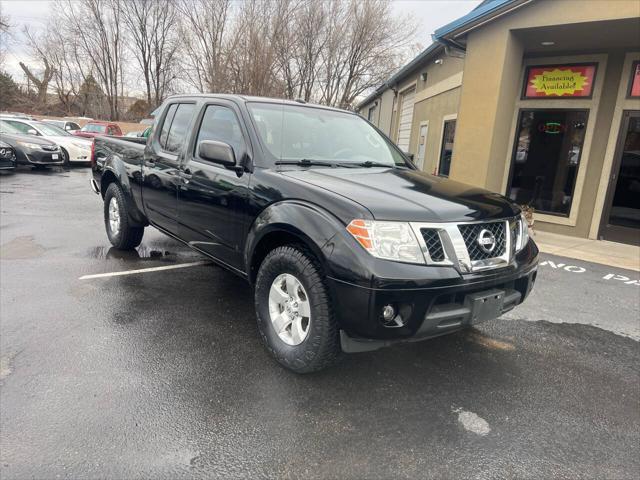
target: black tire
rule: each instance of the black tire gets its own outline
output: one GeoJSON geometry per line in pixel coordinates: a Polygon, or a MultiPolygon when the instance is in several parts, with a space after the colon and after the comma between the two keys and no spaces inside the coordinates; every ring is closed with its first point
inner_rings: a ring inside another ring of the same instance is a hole
{"type": "Polygon", "coordinates": [[[116,248],[122,250],[131,250],[138,246],[141,242],[144,232],[144,227],[131,226],[131,221],[128,214],[129,210],[127,204],[126,198],[120,186],[114,182],[109,185],[105,193],[104,200],[104,218],[106,231],[111,244],[116,248]],[[116,200],[119,214],[119,228],[113,232],[110,223],[110,215],[109,208],[112,199],[116,200]]]}
{"type": "Polygon", "coordinates": [[[259,332],[267,349],[277,361],[285,367],[297,373],[308,373],[318,371],[335,364],[342,355],[339,338],[339,331],[334,316],[328,288],[325,282],[321,267],[316,257],[304,247],[295,245],[277,247],[268,254],[260,265],[255,286],[255,305],[259,332]],[[310,317],[308,334],[302,343],[294,346],[286,343],[279,337],[270,319],[269,306],[269,293],[274,279],[284,273],[292,274],[302,284],[310,302],[310,317]]]}
{"type": "Polygon", "coordinates": [[[65,149],[61,147],[61,154],[63,158],[63,167],[68,168],[70,167],[70,158],[69,154],[65,149]]]}

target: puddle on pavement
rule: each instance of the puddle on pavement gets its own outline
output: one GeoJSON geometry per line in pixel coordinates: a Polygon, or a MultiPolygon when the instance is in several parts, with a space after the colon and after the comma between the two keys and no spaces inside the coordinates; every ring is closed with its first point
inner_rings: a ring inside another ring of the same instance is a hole
{"type": "Polygon", "coordinates": [[[177,253],[166,250],[142,245],[134,250],[126,251],[117,249],[113,247],[101,246],[89,248],[87,254],[90,258],[103,259],[113,259],[129,261],[146,260],[175,260],[177,253]]]}
{"type": "Polygon", "coordinates": [[[42,245],[36,243],[33,236],[20,236],[0,246],[0,258],[4,260],[30,259],[42,256],[46,250],[42,245]]]}

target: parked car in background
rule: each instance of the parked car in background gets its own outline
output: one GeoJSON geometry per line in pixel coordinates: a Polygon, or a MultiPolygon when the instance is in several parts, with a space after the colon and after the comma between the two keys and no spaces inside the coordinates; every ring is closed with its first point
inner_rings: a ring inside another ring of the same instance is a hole
{"type": "Polygon", "coordinates": [[[80,162],[85,163],[89,162],[91,149],[92,141],[87,139],[77,137],[61,129],[54,125],[42,122],[11,118],[4,117],[0,116],[0,119],[4,121],[24,134],[38,136],[56,143],[61,149],[62,158],[64,164],[80,162]]]}
{"type": "Polygon", "coordinates": [[[122,132],[120,128],[116,123],[108,122],[94,121],[89,122],[78,131],[74,133],[74,135],[88,138],[92,138],[100,135],[117,136],[123,136],[122,132]]]}
{"type": "Polygon", "coordinates": [[[144,130],[142,131],[136,131],[128,132],[125,136],[125,137],[132,138],[148,138],[151,132],[151,125],[144,130]]]}
{"type": "Polygon", "coordinates": [[[16,157],[14,148],[10,145],[4,141],[0,141],[0,170],[15,170],[16,166],[16,157]]]}
{"type": "Polygon", "coordinates": [[[75,132],[80,130],[82,128],[75,122],[71,121],[63,120],[43,119],[42,121],[53,125],[66,131],[71,134],[75,133],[75,132]]]}
{"type": "Polygon", "coordinates": [[[16,163],[19,164],[31,165],[37,168],[43,168],[49,166],[63,165],[63,161],[60,147],[56,144],[50,141],[34,135],[25,135],[15,128],[10,125],[4,120],[0,120],[0,141],[10,145],[14,149],[16,157],[16,163]]]}
{"type": "Polygon", "coordinates": [[[37,120],[36,118],[30,115],[16,112],[8,112],[4,111],[6,112],[0,112],[0,116],[11,117],[23,119],[28,120],[37,120]]]}

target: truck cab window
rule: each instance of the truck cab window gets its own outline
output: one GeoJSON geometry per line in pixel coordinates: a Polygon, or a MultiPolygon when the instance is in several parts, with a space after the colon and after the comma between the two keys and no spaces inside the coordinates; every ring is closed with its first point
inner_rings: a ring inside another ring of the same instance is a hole
{"type": "Polygon", "coordinates": [[[163,121],[163,124],[159,139],[159,143],[163,149],[165,148],[169,132],[178,104],[173,104],[169,106],[166,114],[163,121]]]}
{"type": "Polygon", "coordinates": [[[206,110],[201,123],[197,138],[196,147],[201,141],[208,140],[219,141],[231,145],[235,152],[236,158],[240,158],[241,154],[246,150],[245,144],[240,125],[236,116],[232,110],[226,107],[214,105],[209,105],[206,110]]]}
{"type": "Polygon", "coordinates": [[[194,111],[195,105],[193,104],[179,104],[176,111],[170,126],[164,149],[169,152],[178,154],[185,143],[187,131],[194,111]]]}

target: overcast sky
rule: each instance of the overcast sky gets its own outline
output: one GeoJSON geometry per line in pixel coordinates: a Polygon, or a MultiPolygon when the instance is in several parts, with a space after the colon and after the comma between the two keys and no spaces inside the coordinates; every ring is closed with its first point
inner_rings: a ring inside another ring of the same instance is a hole
{"type": "MultiPolygon", "coordinates": [[[[431,42],[431,35],[434,30],[466,14],[479,4],[481,0],[394,0],[394,11],[400,15],[407,15],[417,20],[419,26],[416,36],[415,42],[426,48],[431,42]]],[[[21,84],[24,80],[24,75],[18,65],[19,61],[29,62],[25,55],[25,49],[20,32],[22,25],[27,24],[34,28],[43,28],[47,22],[52,1],[48,0],[0,0],[0,10],[9,16],[16,38],[14,43],[10,46],[6,61],[5,69],[21,84]]]]}

